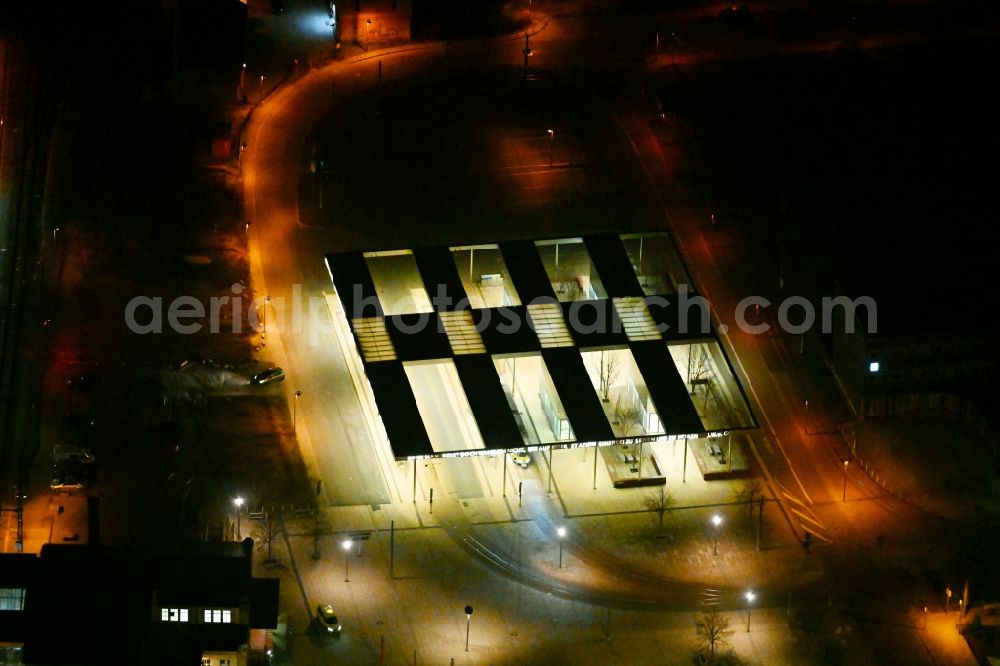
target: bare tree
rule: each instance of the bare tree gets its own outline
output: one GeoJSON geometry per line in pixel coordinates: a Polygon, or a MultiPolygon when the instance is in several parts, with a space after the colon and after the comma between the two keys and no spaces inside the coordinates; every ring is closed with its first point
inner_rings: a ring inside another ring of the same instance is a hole
{"type": "Polygon", "coordinates": [[[710,663],[714,663],[715,648],[717,644],[725,644],[734,633],[727,618],[714,610],[700,612],[695,618],[695,623],[698,636],[707,644],[710,650],[710,663]]]}
{"type": "Polygon", "coordinates": [[[640,415],[637,405],[632,404],[624,406],[618,406],[616,410],[619,423],[622,428],[622,435],[626,437],[630,435],[634,427],[641,426],[640,415]]]}
{"type": "Polygon", "coordinates": [[[658,491],[651,494],[645,499],[645,505],[648,510],[657,514],[659,529],[662,532],[664,514],[675,506],[675,499],[672,494],[665,486],[660,486],[658,491]]]}
{"type": "Polygon", "coordinates": [[[609,400],[610,389],[617,379],[620,371],[618,357],[618,352],[613,350],[602,350],[600,353],[598,366],[600,389],[602,398],[605,402],[609,400]]]}
{"type": "Polygon", "coordinates": [[[273,562],[272,551],[272,544],[282,536],[282,523],[278,517],[273,513],[265,513],[263,520],[258,521],[254,533],[255,540],[259,544],[265,545],[267,550],[267,562],[273,562]]]}

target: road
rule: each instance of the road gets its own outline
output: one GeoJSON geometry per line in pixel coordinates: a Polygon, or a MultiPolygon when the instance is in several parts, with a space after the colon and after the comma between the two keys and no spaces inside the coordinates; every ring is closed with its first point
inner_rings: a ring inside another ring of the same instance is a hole
{"type": "MultiPolygon", "coordinates": [[[[887,495],[859,470],[842,464],[847,452],[835,427],[846,415],[826,406],[838,402],[814,353],[816,341],[807,337],[803,354],[798,351],[799,339],[781,335],[753,336],[737,331],[732,317],[737,301],[746,295],[731,278],[742,257],[724,256],[714,247],[713,230],[699,204],[678,188],[672,160],[648,125],[652,113],[636,111],[635,97],[643,95],[644,67],[653,46],[633,37],[654,32],[638,18],[602,23],[599,12],[537,18],[527,78],[522,71],[521,37],[428,45],[351,57],[306,75],[274,93],[257,111],[247,129],[248,150],[244,158],[244,187],[254,235],[255,288],[289,303],[298,284],[303,298],[320,298],[329,285],[321,263],[321,252],[483,238],[466,220],[444,214],[434,221],[435,206],[415,205],[412,217],[396,217],[408,208],[397,201],[379,202],[360,212],[325,218],[302,214],[299,195],[309,184],[308,165],[313,148],[329,145],[315,131],[337,115],[337,104],[357,104],[360,97],[376,112],[390,113],[390,100],[379,89],[434,75],[446,82],[456,60],[507,71],[505,82],[516,81],[520,72],[529,89],[559,76],[561,85],[583,91],[601,115],[596,132],[583,143],[583,154],[597,155],[633,185],[640,200],[636,217],[571,220],[548,214],[563,189],[546,180],[544,148],[512,128],[512,147],[497,161],[506,169],[529,168],[524,180],[530,183],[509,213],[523,222],[488,231],[488,238],[551,236],[627,226],[673,229],[699,289],[709,297],[724,341],[762,425],[755,439],[755,454],[792,535],[800,541],[809,533],[824,570],[842,572],[819,596],[853,595],[878,589],[888,596],[897,584],[878,586],[881,569],[872,569],[872,560],[905,560],[925,528],[946,534],[950,529],[887,495]],[[883,534],[895,548],[890,556],[879,550],[883,534]],[[806,400],[812,399],[812,413],[806,414],[806,400]]],[[[288,389],[301,390],[302,443],[326,483],[327,499],[334,505],[389,503],[410,500],[411,466],[392,463],[390,453],[377,444],[361,414],[351,374],[333,340],[323,332],[323,318],[276,326],[267,351],[290,370],[288,389]]],[[[497,495],[497,488],[454,479],[488,478],[484,460],[446,461],[450,481],[440,479],[441,464],[418,469],[418,499],[425,500],[435,483],[462,498],[497,495]]],[[[324,127],[324,133],[349,132],[362,135],[374,125],[362,119],[356,127],[324,127]]],[[[471,156],[449,149],[445,154],[459,166],[471,156]]],[[[937,567],[940,553],[921,550],[923,561],[937,567]]],[[[343,157],[332,177],[340,177],[354,162],[343,157]]],[[[429,143],[446,140],[440,128],[429,143]]],[[[778,290],[773,285],[762,287],[769,296],[778,290]]],[[[692,55],[677,53],[679,63],[692,55]]],[[[540,136],[545,123],[536,118],[540,136]]],[[[737,49],[732,58],[747,56],[737,49]]]]}

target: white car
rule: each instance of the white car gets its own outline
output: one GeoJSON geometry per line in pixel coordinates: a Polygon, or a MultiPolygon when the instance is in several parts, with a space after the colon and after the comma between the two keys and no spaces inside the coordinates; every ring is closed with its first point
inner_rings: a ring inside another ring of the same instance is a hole
{"type": "Polygon", "coordinates": [[[328,604],[320,604],[317,608],[317,620],[320,626],[328,633],[338,635],[341,633],[342,627],[336,615],[332,606],[328,604]]]}

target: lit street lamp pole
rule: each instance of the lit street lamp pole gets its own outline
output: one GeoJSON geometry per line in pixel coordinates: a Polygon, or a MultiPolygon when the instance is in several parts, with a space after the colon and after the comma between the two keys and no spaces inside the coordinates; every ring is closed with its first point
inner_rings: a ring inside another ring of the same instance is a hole
{"type": "Polygon", "coordinates": [[[531,55],[532,51],[529,44],[529,33],[525,31],[525,43],[524,47],[522,51],[524,56],[523,64],[522,83],[526,81],[528,68],[528,57],[531,55]]]}
{"type": "Polygon", "coordinates": [[[467,653],[469,650],[469,639],[471,620],[471,616],[473,612],[473,608],[471,605],[467,605],[464,610],[467,616],[467,628],[465,650],[467,653]]]}
{"type": "Polygon", "coordinates": [[[237,540],[241,540],[241,517],[240,512],[241,508],[244,503],[244,499],[239,496],[233,499],[233,503],[235,507],[235,511],[237,516],[236,537],[237,540]]]}
{"type": "Polygon", "coordinates": [[[847,470],[850,460],[846,458],[842,460],[844,473],[843,478],[843,489],[842,502],[846,502],[847,478],[847,470]]]}
{"type": "Polygon", "coordinates": [[[293,408],[293,435],[297,435],[297,405],[300,398],[302,394],[301,390],[296,390],[294,395],[293,408]]]}
{"type": "Polygon", "coordinates": [[[713,550],[713,554],[717,556],[718,552],[719,531],[723,521],[722,517],[717,514],[712,514],[711,521],[715,529],[715,537],[713,550]]]}
{"type": "Polygon", "coordinates": [[[266,313],[268,305],[271,299],[270,295],[266,295],[264,304],[260,310],[261,328],[261,332],[262,344],[264,344],[263,341],[266,337],[266,313]]]}
{"type": "Polygon", "coordinates": [[[747,617],[747,631],[749,634],[750,628],[750,621],[752,606],[752,604],[755,598],[755,594],[752,590],[746,592],[745,596],[747,603],[747,608],[748,612],[747,617]]]}
{"type": "Polygon", "coordinates": [[[565,527],[560,526],[557,530],[557,534],[559,545],[559,563],[558,568],[562,568],[563,542],[564,536],[565,538],[567,532],[565,527]]]}
{"type": "Polygon", "coordinates": [[[349,556],[352,545],[352,541],[349,539],[345,539],[341,545],[344,550],[345,554],[345,582],[349,582],[349,556]]]}
{"type": "Polygon", "coordinates": [[[548,129],[549,141],[549,167],[553,167],[553,159],[554,137],[554,132],[552,129],[548,129]]]}

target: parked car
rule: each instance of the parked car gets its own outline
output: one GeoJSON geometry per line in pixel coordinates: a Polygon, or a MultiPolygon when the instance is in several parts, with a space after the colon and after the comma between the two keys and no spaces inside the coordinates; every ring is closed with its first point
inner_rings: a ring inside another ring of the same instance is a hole
{"type": "Polygon", "coordinates": [[[529,452],[525,451],[518,451],[510,454],[510,457],[513,462],[523,468],[527,468],[532,463],[532,459],[529,452]]]}
{"type": "Polygon", "coordinates": [[[89,464],[93,463],[95,459],[91,451],[86,447],[76,444],[72,444],[64,442],[60,442],[53,447],[53,459],[55,463],[68,463],[89,464]]]}
{"type": "Polygon", "coordinates": [[[338,635],[341,633],[342,627],[336,615],[332,606],[328,604],[320,604],[317,608],[316,618],[320,626],[328,633],[338,635]]]}
{"type": "Polygon", "coordinates": [[[276,367],[256,373],[251,379],[251,383],[257,385],[265,385],[273,382],[282,381],[285,379],[285,373],[283,369],[276,367]]]}
{"type": "Polygon", "coordinates": [[[58,464],[53,466],[50,488],[57,492],[64,492],[68,493],[77,492],[82,492],[86,487],[86,483],[85,476],[82,469],[78,465],[58,464]]]}

